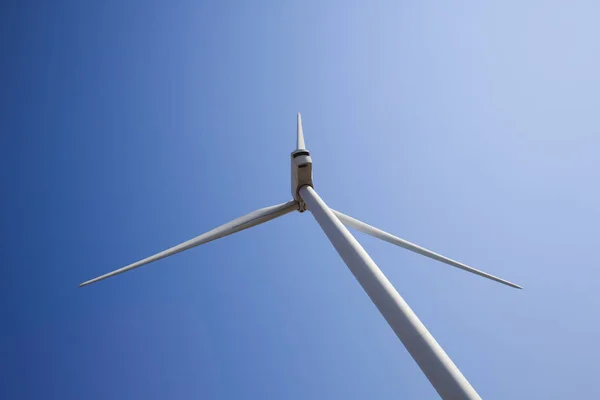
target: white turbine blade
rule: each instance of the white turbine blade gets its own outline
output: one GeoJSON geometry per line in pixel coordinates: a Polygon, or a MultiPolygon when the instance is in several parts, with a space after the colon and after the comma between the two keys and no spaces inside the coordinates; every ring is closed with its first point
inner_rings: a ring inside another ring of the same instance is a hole
{"type": "Polygon", "coordinates": [[[238,218],[185,242],[154,255],[129,265],[106,274],[82,283],[79,286],[81,287],[110,277],[150,263],[197,246],[263,223],[284,215],[298,209],[298,203],[294,201],[289,202],[273,206],[260,209],[238,218]]]}
{"type": "Polygon", "coordinates": [[[302,122],[301,115],[299,112],[297,115],[297,150],[302,149],[306,149],[304,140],[302,122]]]}
{"type": "Polygon", "coordinates": [[[464,270],[509,286],[515,288],[522,289],[522,287],[513,283],[453,260],[417,245],[388,233],[342,213],[331,209],[340,220],[344,224],[352,228],[364,233],[383,240],[406,249],[457,268],[464,270]]]}
{"type": "Polygon", "coordinates": [[[300,188],[300,196],[306,203],[313,216],[331,243],[351,272],[428,379],[442,399],[481,400],[479,395],[402,297],[360,244],[310,185],[306,185],[300,188]]]}

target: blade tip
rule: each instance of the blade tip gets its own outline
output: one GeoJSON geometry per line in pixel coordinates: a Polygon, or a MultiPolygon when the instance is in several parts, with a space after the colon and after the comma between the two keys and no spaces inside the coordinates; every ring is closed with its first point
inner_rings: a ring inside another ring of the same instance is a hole
{"type": "Polygon", "coordinates": [[[506,285],[516,289],[523,290],[523,286],[522,288],[520,285],[507,281],[502,282],[506,284],[506,285]]]}
{"type": "Polygon", "coordinates": [[[95,278],[81,283],[77,286],[79,287],[83,287],[93,283],[99,280],[95,278]]]}

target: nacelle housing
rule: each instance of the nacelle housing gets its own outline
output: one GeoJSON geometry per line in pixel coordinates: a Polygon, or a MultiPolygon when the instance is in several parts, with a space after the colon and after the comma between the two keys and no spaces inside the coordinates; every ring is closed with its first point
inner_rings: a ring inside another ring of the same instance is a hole
{"type": "Polygon", "coordinates": [[[313,187],[312,168],[312,161],[309,150],[303,149],[299,149],[291,153],[291,172],[292,196],[300,205],[300,212],[302,212],[306,209],[304,203],[299,194],[299,189],[303,186],[308,185],[313,187]]]}

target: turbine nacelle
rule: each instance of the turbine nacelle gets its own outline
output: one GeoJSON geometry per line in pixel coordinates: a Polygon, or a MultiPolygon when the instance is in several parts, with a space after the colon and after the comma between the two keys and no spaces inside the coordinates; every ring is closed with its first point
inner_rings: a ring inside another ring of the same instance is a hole
{"type": "Polygon", "coordinates": [[[306,209],[304,202],[299,193],[301,187],[306,185],[313,187],[312,170],[312,161],[309,150],[304,149],[300,149],[291,153],[291,182],[292,196],[300,205],[299,211],[303,213],[306,209]]]}

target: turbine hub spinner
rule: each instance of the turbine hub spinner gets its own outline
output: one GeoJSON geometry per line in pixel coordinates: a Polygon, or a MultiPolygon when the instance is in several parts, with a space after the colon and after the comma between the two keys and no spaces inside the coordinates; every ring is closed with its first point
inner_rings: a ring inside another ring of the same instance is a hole
{"type": "Polygon", "coordinates": [[[309,150],[304,149],[298,149],[291,153],[291,173],[292,195],[299,205],[299,211],[303,213],[306,209],[306,205],[299,194],[300,187],[307,185],[313,187],[312,168],[312,161],[309,150]]]}

